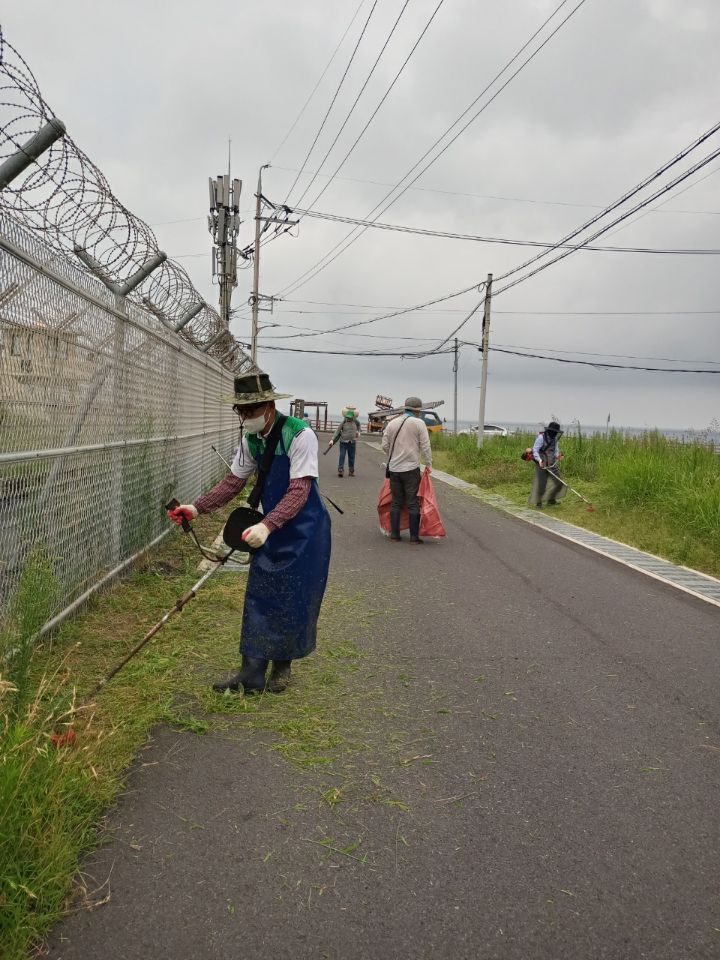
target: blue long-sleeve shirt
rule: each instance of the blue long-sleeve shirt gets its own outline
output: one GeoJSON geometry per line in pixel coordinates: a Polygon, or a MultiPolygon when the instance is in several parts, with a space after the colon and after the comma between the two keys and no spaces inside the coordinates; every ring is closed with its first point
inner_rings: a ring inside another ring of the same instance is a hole
{"type": "MultiPolygon", "coordinates": [[[[533,457],[536,462],[540,463],[541,459],[542,459],[541,448],[545,442],[544,434],[542,431],[538,436],[533,446],[533,457]]],[[[554,444],[555,454],[555,459],[559,459],[561,453],[557,439],[554,444]]]]}

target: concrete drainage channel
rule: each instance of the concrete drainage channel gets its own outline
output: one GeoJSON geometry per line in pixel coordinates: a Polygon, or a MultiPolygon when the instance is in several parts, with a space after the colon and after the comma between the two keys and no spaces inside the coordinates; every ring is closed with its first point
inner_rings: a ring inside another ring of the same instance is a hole
{"type": "Polygon", "coordinates": [[[498,495],[485,493],[477,486],[438,470],[433,470],[433,478],[470,493],[488,504],[527,522],[543,528],[565,539],[569,540],[716,605],[720,607],[720,580],[685,567],[679,566],[648,553],[550,516],[541,512],[521,507],[498,495]]]}

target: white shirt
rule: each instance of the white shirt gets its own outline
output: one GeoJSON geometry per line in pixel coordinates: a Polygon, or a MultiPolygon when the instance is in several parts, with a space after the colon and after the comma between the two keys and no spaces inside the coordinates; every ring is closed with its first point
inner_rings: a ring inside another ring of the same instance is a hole
{"type": "Polygon", "coordinates": [[[421,419],[413,416],[405,415],[396,418],[390,421],[385,430],[382,442],[382,449],[388,455],[392,447],[392,457],[388,465],[389,469],[394,472],[405,472],[417,469],[420,465],[420,457],[421,453],[426,464],[432,467],[432,452],[427,427],[421,419]]]}
{"type": "MultiPolygon", "coordinates": [[[[299,432],[294,438],[287,453],[290,461],[290,480],[307,477],[317,478],[319,474],[318,465],[318,439],[312,430],[306,428],[299,432]]],[[[250,452],[247,442],[247,435],[244,433],[241,445],[237,451],[231,465],[231,472],[238,478],[246,479],[257,473],[257,464],[250,452]]]]}

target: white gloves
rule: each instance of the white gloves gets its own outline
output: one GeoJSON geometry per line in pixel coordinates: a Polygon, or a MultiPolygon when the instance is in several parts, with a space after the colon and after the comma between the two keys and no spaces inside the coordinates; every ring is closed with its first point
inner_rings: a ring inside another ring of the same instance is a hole
{"type": "Polygon", "coordinates": [[[269,529],[261,522],[248,528],[243,532],[242,537],[243,541],[253,548],[259,548],[264,545],[270,533],[269,529]]]}

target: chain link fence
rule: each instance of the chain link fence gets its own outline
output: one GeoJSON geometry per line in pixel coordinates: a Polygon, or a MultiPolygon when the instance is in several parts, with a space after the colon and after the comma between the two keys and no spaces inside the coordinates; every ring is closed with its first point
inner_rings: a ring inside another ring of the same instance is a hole
{"type": "Polygon", "coordinates": [[[162,505],[173,495],[188,503],[225,471],[210,445],[230,459],[237,442],[237,420],[224,397],[232,394],[234,375],[253,368],[248,357],[193,286],[184,270],[159,251],[152,230],[117,201],[99,170],[64,134],[40,156],[32,157],[32,139],[55,116],[42,98],[28,67],[0,33],[0,623],[13,612],[13,597],[28,565],[40,563],[51,572],[52,620],[58,619],[169,529],[162,505]]]}

